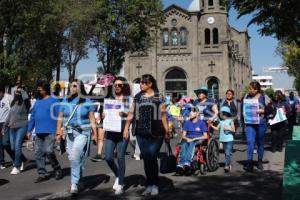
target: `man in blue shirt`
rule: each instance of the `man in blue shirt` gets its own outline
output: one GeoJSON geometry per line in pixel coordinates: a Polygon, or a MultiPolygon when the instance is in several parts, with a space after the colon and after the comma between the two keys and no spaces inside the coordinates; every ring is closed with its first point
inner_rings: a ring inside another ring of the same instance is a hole
{"type": "Polygon", "coordinates": [[[51,164],[54,170],[55,174],[55,179],[58,180],[63,177],[62,170],[54,152],[54,146],[56,130],[57,123],[57,119],[59,107],[59,99],[54,97],[50,96],[50,84],[42,82],[38,84],[37,93],[37,100],[32,110],[28,127],[28,136],[30,137],[35,127],[36,138],[35,143],[35,156],[38,174],[38,178],[36,179],[35,183],[39,183],[47,180],[51,177],[46,170],[45,165],[46,156],[51,164]]]}
{"type": "Polygon", "coordinates": [[[189,167],[192,161],[194,152],[195,146],[199,144],[204,140],[208,138],[207,130],[207,126],[204,120],[199,119],[198,117],[199,111],[197,107],[192,107],[190,110],[190,115],[189,120],[188,120],[184,123],[182,136],[180,156],[180,161],[179,159],[178,167],[179,167],[183,168],[184,166],[189,167]]]}

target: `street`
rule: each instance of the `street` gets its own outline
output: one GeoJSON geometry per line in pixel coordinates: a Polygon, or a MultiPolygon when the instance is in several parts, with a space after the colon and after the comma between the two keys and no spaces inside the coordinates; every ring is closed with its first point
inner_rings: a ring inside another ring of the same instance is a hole
{"type": "MultiPolygon", "coordinates": [[[[233,158],[233,169],[229,174],[225,174],[223,170],[223,165],[224,153],[220,154],[220,168],[215,172],[209,172],[205,175],[191,176],[174,176],[174,174],[160,175],[160,195],[156,199],[207,199],[211,200],[240,199],[260,199],[269,200],[281,199],[282,175],[284,160],[284,152],[271,153],[269,150],[269,142],[266,140],[264,164],[265,171],[260,172],[255,168],[254,173],[248,173],[243,170],[243,166],[246,156],[246,146],[244,136],[238,135],[235,142],[233,158]]],[[[11,167],[0,171],[0,189],[1,199],[14,200],[29,200],[38,199],[42,200],[53,199],[69,199],[71,198],[68,192],[70,184],[70,173],[69,162],[66,154],[58,157],[63,168],[64,176],[62,180],[57,181],[53,178],[43,183],[35,184],[34,181],[37,177],[33,153],[24,148],[23,151],[27,157],[31,159],[24,172],[15,176],[9,174],[11,167]]],[[[132,149],[130,144],[127,149],[129,153],[126,156],[126,163],[125,194],[119,197],[115,197],[112,187],[114,181],[114,177],[105,161],[99,162],[94,162],[88,161],[87,169],[83,172],[82,191],[75,199],[82,199],[86,200],[97,199],[144,199],[141,195],[145,179],[143,169],[143,162],[132,159],[131,156],[132,149]]],[[[96,152],[95,145],[91,150],[91,157],[96,152]]],[[[52,171],[51,166],[47,165],[48,171],[52,171]]],[[[269,137],[269,131],[266,136],[269,137]]],[[[9,159],[7,155],[6,162],[9,159]]],[[[162,151],[166,148],[162,147],[162,151]]],[[[256,154],[254,158],[256,161],[256,154]]]]}

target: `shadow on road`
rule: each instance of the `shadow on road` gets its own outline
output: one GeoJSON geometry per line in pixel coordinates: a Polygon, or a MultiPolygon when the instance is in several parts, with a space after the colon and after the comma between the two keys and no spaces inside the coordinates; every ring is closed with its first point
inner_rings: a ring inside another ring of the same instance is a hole
{"type": "Polygon", "coordinates": [[[1,186],[6,184],[10,182],[9,181],[5,179],[0,179],[0,186],[1,186]]]}

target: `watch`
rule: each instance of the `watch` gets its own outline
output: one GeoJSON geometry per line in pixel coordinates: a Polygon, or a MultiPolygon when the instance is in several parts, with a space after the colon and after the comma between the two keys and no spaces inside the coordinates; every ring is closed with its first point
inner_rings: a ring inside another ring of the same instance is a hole
{"type": "Polygon", "coordinates": [[[209,24],[213,24],[215,21],[214,17],[208,17],[207,20],[208,25],[209,24]]]}

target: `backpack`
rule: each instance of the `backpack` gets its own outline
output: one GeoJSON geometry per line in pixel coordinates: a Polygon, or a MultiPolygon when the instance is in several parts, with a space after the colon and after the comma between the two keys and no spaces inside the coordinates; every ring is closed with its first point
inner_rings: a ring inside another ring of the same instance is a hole
{"type": "Polygon", "coordinates": [[[142,105],[140,101],[142,97],[143,93],[140,92],[135,96],[134,101],[134,117],[135,117],[133,125],[133,135],[141,135],[145,137],[163,137],[165,133],[161,118],[160,106],[161,102],[160,100],[161,98],[159,94],[155,94],[152,101],[152,105],[150,104],[146,104],[142,105]],[[143,113],[143,117],[144,116],[150,113],[150,120],[145,122],[140,122],[141,113],[143,113]],[[148,122],[149,127],[147,128],[143,128],[139,127],[141,123],[145,126],[148,122]],[[141,105],[137,110],[137,105],[141,104],[140,105],[141,105]],[[155,109],[153,109],[153,104],[155,104],[155,109]]]}

